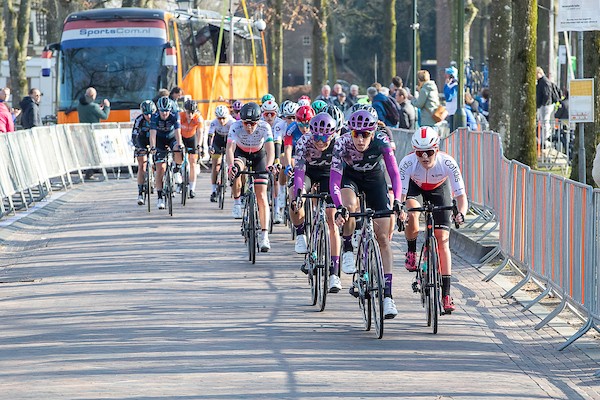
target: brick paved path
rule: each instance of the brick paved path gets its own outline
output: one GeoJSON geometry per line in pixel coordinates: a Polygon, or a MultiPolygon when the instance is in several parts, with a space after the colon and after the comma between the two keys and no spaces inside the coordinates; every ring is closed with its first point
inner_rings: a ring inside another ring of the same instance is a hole
{"type": "MultiPolygon", "coordinates": [[[[0,399],[288,399],[328,398],[465,399],[600,399],[600,380],[593,375],[600,368],[593,351],[599,344],[585,337],[561,353],[555,348],[566,340],[550,326],[536,332],[532,328],[540,319],[531,313],[522,313],[514,300],[502,300],[503,289],[495,283],[482,283],[482,274],[456,257],[453,292],[459,310],[451,316],[442,318],[439,335],[433,335],[425,325],[424,314],[416,296],[409,291],[411,275],[397,267],[394,279],[394,294],[401,313],[396,319],[386,322],[384,339],[376,340],[372,332],[363,332],[358,307],[346,291],[350,277],[343,276],[344,291],[328,297],[327,309],[321,314],[308,304],[309,292],[305,277],[298,269],[302,258],[294,254],[287,230],[278,226],[271,238],[273,252],[257,255],[257,265],[248,264],[237,222],[229,218],[230,200],[222,213],[204,194],[190,202],[184,213],[178,204],[173,217],[153,209],[151,214],[135,204],[134,181],[93,183],[75,189],[30,216],[1,231],[0,274],[0,399]]],[[[208,178],[202,174],[199,193],[208,188],[208,178]]],[[[400,240],[397,236],[396,259],[401,261],[400,240]]]]}

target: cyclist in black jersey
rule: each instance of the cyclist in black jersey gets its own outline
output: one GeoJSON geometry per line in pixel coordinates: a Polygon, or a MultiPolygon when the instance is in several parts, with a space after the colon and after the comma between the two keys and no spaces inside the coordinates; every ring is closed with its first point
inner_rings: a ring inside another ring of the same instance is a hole
{"type": "Polygon", "coordinates": [[[137,186],[138,184],[138,205],[144,205],[145,202],[143,192],[146,169],[146,160],[148,148],[150,147],[150,121],[152,116],[156,111],[156,105],[150,100],[146,100],[140,104],[141,114],[137,116],[134,122],[132,130],[132,142],[135,148],[134,153],[138,163],[137,186]]]}

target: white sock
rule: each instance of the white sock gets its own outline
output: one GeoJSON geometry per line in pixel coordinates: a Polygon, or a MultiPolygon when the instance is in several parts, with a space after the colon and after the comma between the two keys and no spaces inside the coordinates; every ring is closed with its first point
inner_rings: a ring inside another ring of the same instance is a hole
{"type": "Polygon", "coordinates": [[[234,204],[237,205],[241,205],[241,198],[236,198],[238,199],[234,199],[234,204]]]}
{"type": "Polygon", "coordinates": [[[212,184],[212,191],[215,192],[216,192],[217,188],[217,184],[212,184]]]}
{"type": "Polygon", "coordinates": [[[196,182],[194,181],[195,182],[190,182],[190,190],[195,191],[196,186],[196,182]]]}

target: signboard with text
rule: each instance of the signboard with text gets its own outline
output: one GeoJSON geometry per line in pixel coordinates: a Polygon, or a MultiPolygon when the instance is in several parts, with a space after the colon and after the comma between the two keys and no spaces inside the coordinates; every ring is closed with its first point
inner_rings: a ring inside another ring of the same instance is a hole
{"type": "Polygon", "coordinates": [[[573,123],[590,122],[594,122],[594,79],[574,79],[569,81],[569,121],[573,123]]]}
{"type": "Polygon", "coordinates": [[[557,31],[593,31],[600,30],[600,0],[559,0],[557,24],[557,31]]]}

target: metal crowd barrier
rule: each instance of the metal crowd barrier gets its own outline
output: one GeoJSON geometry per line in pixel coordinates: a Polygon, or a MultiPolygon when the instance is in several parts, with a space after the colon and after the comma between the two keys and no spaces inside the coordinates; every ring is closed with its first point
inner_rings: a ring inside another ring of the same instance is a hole
{"type": "Polygon", "coordinates": [[[83,182],[83,171],[87,169],[99,169],[107,177],[107,169],[116,168],[120,174],[121,167],[128,168],[129,176],[133,175],[131,167],[134,163],[130,123],[107,123],[105,124],[79,124],[46,126],[4,134],[0,136],[0,173],[0,217],[20,209],[27,209],[32,203],[42,200],[51,193],[54,188],[67,188],[73,185],[72,173],[79,174],[79,182],[83,182]]]}

